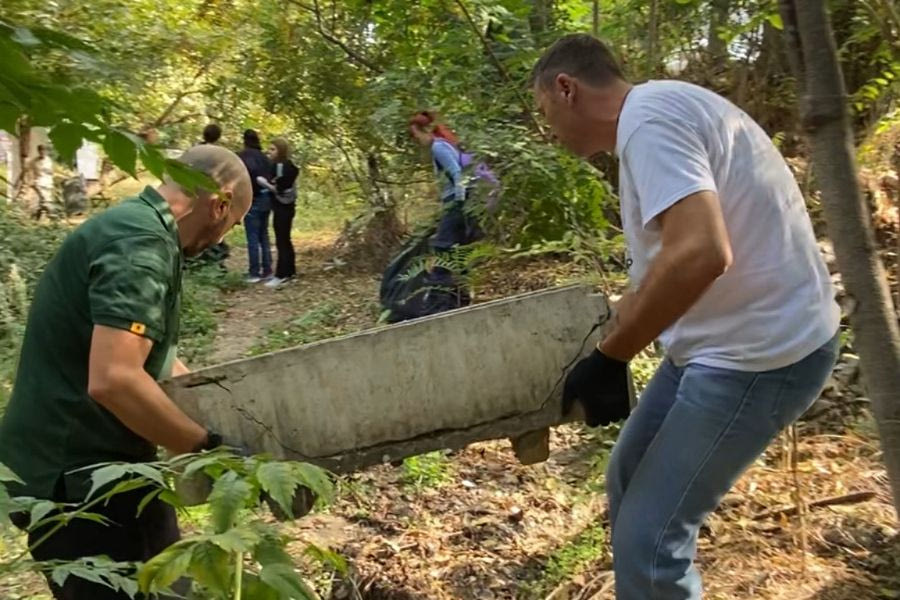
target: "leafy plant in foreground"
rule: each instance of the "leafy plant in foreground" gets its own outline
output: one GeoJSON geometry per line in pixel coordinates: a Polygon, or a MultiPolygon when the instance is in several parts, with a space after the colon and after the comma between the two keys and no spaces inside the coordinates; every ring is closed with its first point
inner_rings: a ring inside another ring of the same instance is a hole
{"type": "MultiPolygon", "coordinates": [[[[145,488],[147,492],[138,509],[142,509],[156,497],[182,510],[186,505],[174,488],[178,480],[203,474],[213,481],[208,500],[208,520],[199,532],[186,537],[144,564],[119,563],[100,557],[91,557],[77,561],[45,563],[30,561],[26,551],[8,563],[0,565],[0,576],[28,570],[47,573],[59,584],[70,576],[78,576],[124,592],[129,595],[171,592],[171,586],[181,578],[190,578],[191,597],[221,600],[247,598],[258,600],[317,599],[317,594],[298,573],[294,559],[285,551],[288,540],[276,526],[261,519],[258,508],[264,500],[273,503],[285,514],[292,515],[294,496],[305,487],[324,503],[333,496],[333,483],[323,470],[305,463],[272,460],[265,456],[241,457],[220,450],[176,457],[170,460],[141,464],[113,463],[99,466],[92,472],[92,488],[84,504],[78,507],[29,498],[11,498],[3,484],[20,480],[10,471],[0,465],[0,524],[9,524],[9,513],[24,512],[30,515],[29,531],[42,528],[47,531],[28,551],[32,550],[72,519],[83,518],[104,522],[103,516],[90,512],[116,494],[145,488]]],[[[329,550],[309,545],[303,555],[339,573],[347,570],[343,559],[329,550]]]]}

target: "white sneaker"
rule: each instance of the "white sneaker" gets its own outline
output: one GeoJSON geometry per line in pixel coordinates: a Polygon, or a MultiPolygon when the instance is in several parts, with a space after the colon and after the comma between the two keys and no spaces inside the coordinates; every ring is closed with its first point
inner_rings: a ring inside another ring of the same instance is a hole
{"type": "Polygon", "coordinates": [[[249,284],[253,284],[258,283],[262,281],[262,278],[258,276],[253,276],[249,275],[244,278],[245,283],[249,284]]]}
{"type": "Polygon", "coordinates": [[[285,278],[271,277],[264,285],[268,288],[276,288],[280,287],[288,282],[289,278],[285,278]]]}

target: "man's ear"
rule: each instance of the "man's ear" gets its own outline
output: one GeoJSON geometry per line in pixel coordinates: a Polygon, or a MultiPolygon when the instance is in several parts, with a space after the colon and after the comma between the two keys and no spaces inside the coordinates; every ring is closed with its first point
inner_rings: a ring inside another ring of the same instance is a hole
{"type": "Polygon", "coordinates": [[[219,220],[230,211],[233,195],[231,190],[221,190],[211,198],[211,207],[212,213],[217,220],[219,220]]]}
{"type": "Polygon", "coordinates": [[[565,103],[571,105],[575,98],[576,84],[576,80],[572,77],[565,73],[559,73],[556,77],[554,82],[557,93],[565,103]]]}

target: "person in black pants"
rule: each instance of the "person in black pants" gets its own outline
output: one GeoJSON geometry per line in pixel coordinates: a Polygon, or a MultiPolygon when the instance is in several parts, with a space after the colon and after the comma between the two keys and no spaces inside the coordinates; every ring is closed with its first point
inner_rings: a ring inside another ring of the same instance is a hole
{"type": "Polygon", "coordinates": [[[258,176],[257,182],[271,191],[274,198],[272,206],[277,253],[275,276],[266,283],[266,287],[275,288],[280,287],[296,275],[295,252],[291,238],[292,223],[295,215],[296,201],[296,182],[299,172],[297,167],[289,158],[290,149],[288,142],[282,138],[274,138],[269,146],[268,155],[273,165],[270,180],[258,176]]]}

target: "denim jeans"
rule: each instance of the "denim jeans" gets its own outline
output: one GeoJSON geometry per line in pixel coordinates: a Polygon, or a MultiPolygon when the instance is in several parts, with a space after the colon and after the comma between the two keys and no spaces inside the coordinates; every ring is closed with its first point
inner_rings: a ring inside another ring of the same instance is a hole
{"type": "Polygon", "coordinates": [[[254,197],[251,207],[244,219],[249,265],[249,275],[256,277],[269,277],[272,273],[272,263],[268,229],[269,217],[271,210],[271,201],[268,193],[254,197]]]}
{"type": "Polygon", "coordinates": [[[607,471],[607,483],[617,600],[696,600],[701,598],[701,580],[694,563],[698,533],[702,523],[740,476],[766,448],[777,433],[795,420],[816,400],[835,363],[839,345],[838,335],[810,355],[787,367],[764,372],[743,372],[692,364],[679,368],[667,359],[657,371],[625,425],[613,451],[607,471]]]}

